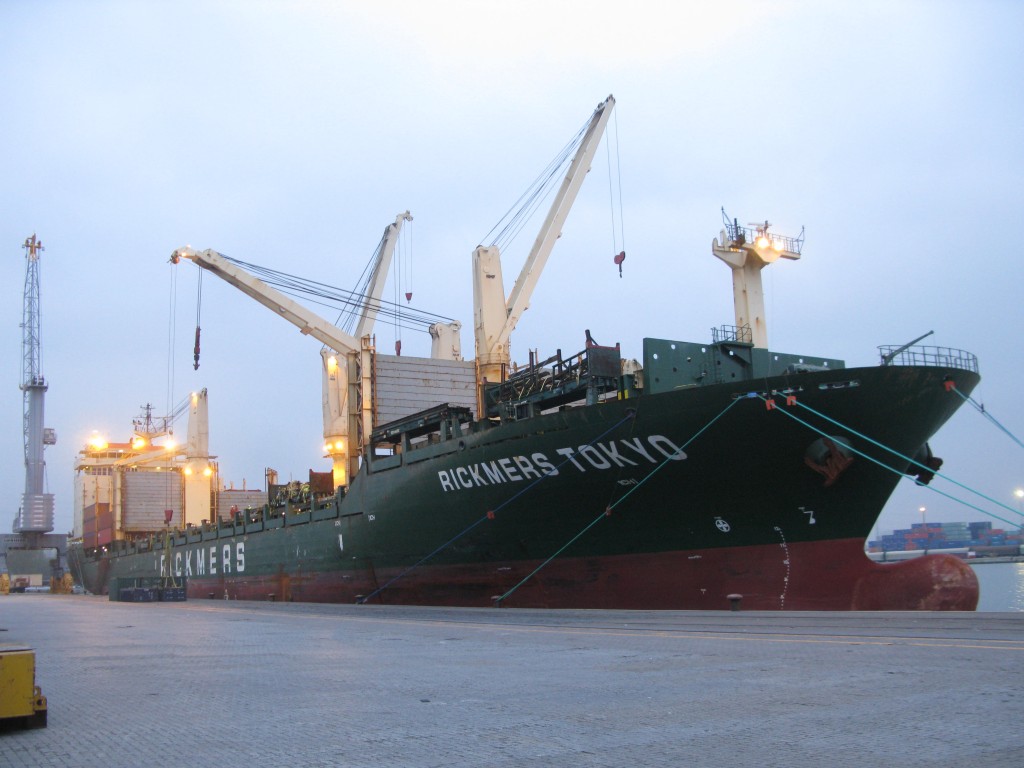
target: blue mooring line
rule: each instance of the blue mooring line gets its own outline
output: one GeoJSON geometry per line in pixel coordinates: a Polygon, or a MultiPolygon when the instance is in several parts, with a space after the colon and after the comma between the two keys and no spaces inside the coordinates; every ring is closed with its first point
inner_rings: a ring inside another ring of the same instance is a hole
{"type": "Polygon", "coordinates": [[[1024,448],[1024,443],[1013,434],[989,413],[985,408],[970,397],[962,393],[954,386],[950,389],[965,401],[969,403],[982,415],[986,418],[1021,447],[1024,448]]]}
{"type": "Polygon", "coordinates": [[[696,433],[675,452],[647,474],[643,479],[609,506],[598,516],[518,583],[502,595],[495,599],[495,605],[499,608],[502,602],[553,560],[604,517],[610,516],[611,511],[667,464],[677,453],[681,452],[736,404],[741,398],[732,399],[731,403],[696,433]]]}
{"type": "MultiPolygon", "coordinates": [[[[799,405],[823,419],[847,431],[908,462],[928,471],[933,471],[928,467],[919,463],[857,431],[797,401],[799,405]]],[[[928,489],[1012,526],[1016,524],[982,508],[927,485],[928,489]]],[[[1021,514],[1016,510],[989,497],[943,474],[935,472],[936,476],[940,477],[1016,514],[1021,514]]],[[[887,470],[905,478],[905,474],[851,446],[845,445],[849,450],[887,470]]],[[[815,432],[825,437],[832,437],[825,432],[801,419],[785,409],[775,408],[794,420],[815,432]]]]}
{"type": "MultiPolygon", "coordinates": [[[[476,527],[522,495],[534,488],[537,484],[556,473],[542,475],[481,517],[455,536],[444,543],[380,587],[358,601],[360,603],[365,603],[388,588],[397,581],[467,534],[476,527]]],[[[604,432],[584,445],[589,446],[600,440],[626,422],[635,418],[636,410],[631,408],[626,410],[626,416],[604,432]]],[[[554,467],[558,470],[578,454],[579,450],[567,456],[565,460],[554,467]]]]}

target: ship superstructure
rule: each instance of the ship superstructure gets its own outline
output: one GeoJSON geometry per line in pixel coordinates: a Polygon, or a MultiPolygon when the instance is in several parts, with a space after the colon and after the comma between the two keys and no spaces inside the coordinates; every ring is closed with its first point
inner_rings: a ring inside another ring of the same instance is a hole
{"type": "Polygon", "coordinates": [[[123,442],[111,442],[96,432],[76,457],[74,536],[88,548],[105,547],[115,542],[142,538],[171,529],[202,525],[220,519],[227,519],[236,509],[266,503],[266,490],[221,488],[217,460],[209,452],[208,393],[203,389],[188,396],[170,416],[154,418],[151,405],[144,406],[141,415],[133,420],[131,438],[123,442]],[[175,417],[188,411],[187,439],[182,443],[174,440],[172,425],[175,417]]]}

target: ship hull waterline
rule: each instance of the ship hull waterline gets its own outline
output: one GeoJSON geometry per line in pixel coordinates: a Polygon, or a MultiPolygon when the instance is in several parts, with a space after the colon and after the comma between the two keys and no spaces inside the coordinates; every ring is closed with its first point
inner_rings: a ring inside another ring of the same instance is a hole
{"type": "Polygon", "coordinates": [[[73,551],[72,571],[90,592],[105,593],[113,579],[172,577],[184,580],[191,598],[317,601],[565,608],[724,609],[737,594],[743,608],[793,610],[974,609],[979,593],[972,569],[953,556],[932,555],[896,564],[873,563],[863,553],[864,541],[902,473],[916,470],[907,462],[963,402],[947,383],[969,394],[979,377],[963,370],[908,366],[850,369],[772,378],[754,384],[721,384],[577,408],[476,431],[363,467],[347,493],[316,510],[194,530],[104,552],[73,551]],[[834,455],[815,467],[823,447],[834,455]]]}

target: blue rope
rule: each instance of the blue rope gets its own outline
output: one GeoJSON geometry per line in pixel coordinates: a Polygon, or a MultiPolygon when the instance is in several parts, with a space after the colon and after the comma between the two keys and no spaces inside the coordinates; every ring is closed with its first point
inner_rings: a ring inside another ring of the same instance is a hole
{"type": "MultiPolygon", "coordinates": [[[[818,412],[809,406],[803,405],[804,408],[824,419],[899,457],[930,471],[931,469],[914,461],[866,436],[818,412]]],[[[1014,523],[984,509],[931,486],[925,486],[929,490],[944,496],[1010,525],[1015,527],[1014,523]]],[[[904,477],[903,473],[875,458],[849,445],[843,445],[847,449],[887,470],[904,477]]],[[[944,475],[934,473],[938,476],[964,488],[965,489],[1015,513],[1020,514],[1015,510],[976,491],[944,475]]],[[[787,416],[817,433],[825,437],[832,437],[827,433],[803,420],[788,411],[776,407],[774,410],[779,410],[787,416]]],[[[762,397],[765,402],[769,401],[762,397]]]]}
{"type": "Polygon", "coordinates": [[[966,402],[970,403],[974,408],[1021,447],[1024,448],[1024,443],[1013,434],[991,415],[985,408],[970,397],[962,393],[954,386],[950,388],[966,402]]]}
{"type": "MultiPolygon", "coordinates": [[[[558,470],[579,454],[578,450],[568,455],[560,464],[555,465],[556,471],[542,475],[536,479],[496,507],[485,514],[462,531],[441,545],[412,565],[366,596],[357,601],[361,603],[365,603],[388,588],[397,581],[460,539],[502,509],[533,488],[543,480],[555,475],[558,470]]],[[[585,445],[589,446],[600,440],[626,422],[635,418],[636,413],[635,409],[628,409],[625,417],[585,445]]]]}
{"type": "Polygon", "coordinates": [[[942,473],[933,470],[929,467],[892,449],[821,413],[797,400],[797,404],[819,417],[843,429],[908,462],[964,489],[1000,507],[1020,516],[1021,512],[1006,504],[998,501],[980,492],[965,485],[942,473]]]}
{"type": "Polygon", "coordinates": [[[695,434],[675,452],[647,474],[644,478],[621,497],[609,506],[598,516],[518,583],[494,601],[499,608],[502,602],[563,552],[603,518],[609,516],[611,511],[642,486],[651,477],[665,466],[678,453],[683,451],[688,446],[738,402],[742,398],[737,398],[695,434]]]}

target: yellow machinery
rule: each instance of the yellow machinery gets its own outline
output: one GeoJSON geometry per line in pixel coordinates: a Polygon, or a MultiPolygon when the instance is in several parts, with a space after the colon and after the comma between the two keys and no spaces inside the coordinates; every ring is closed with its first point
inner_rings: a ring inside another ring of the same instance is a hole
{"type": "Polygon", "coordinates": [[[35,652],[26,646],[0,646],[0,729],[17,726],[28,728],[45,727],[47,716],[47,702],[40,689],[35,684],[35,652]]]}
{"type": "Polygon", "coordinates": [[[73,579],[70,573],[64,573],[61,578],[51,577],[50,582],[50,594],[72,594],[74,584],[73,579]]]}

